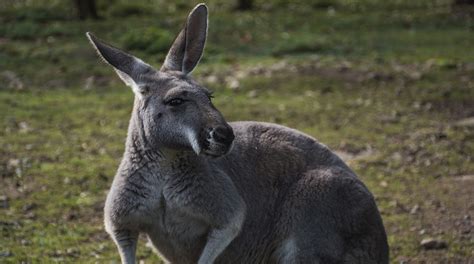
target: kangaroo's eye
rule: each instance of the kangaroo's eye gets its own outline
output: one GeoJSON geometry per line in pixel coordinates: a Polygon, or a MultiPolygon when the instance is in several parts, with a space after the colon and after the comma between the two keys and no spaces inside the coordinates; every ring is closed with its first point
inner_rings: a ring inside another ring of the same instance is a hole
{"type": "Polygon", "coordinates": [[[173,99],[169,100],[166,104],[172,106],[177,106],[182,104],[186,101],[185,100],[178,98],[173,99]]]}
{"type": "Polygon", "coordinates": [[[150,90],[149,86],[142,86],[139,88],[139,92],[143,95],[144,95],[148,94],[150,90]]]}

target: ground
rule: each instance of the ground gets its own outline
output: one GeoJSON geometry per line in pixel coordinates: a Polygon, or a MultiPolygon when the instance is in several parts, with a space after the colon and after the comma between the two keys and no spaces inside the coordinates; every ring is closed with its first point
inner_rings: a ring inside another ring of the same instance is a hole
{"type": "MultiPolygon", "coordinates": [[[[369,1],[353,4],[348,1],[338,1],[333,5],[318,0],[316,5],[257,4],[257,11],[235,12],[225,5],[211,4],[209,39],[203,61],[193,75],[216,93],[214,102],[228,120],[258,120],[278,123],[304,131],[336,151],[356,172],[374,194],[387,230],[393,263],[474,263],[474,49],[473,19],[466,10],[453,10],[447,2],[419,1],[409,6],[410,1],[387,1],[384,5],[369,1]],[[446,247],[435,250],[425,250],[419,245],[424,238],[433,238],[446,242],[446,247]]],[[[159,68],[165,52],[192,4],[170,4],[165,8],[146,8],[116,2],[114,8],[102,9],[104,19],[99,21],[76,21],[58,5],[52,7],[0,5],[0,250],[0,263],[69,262],[118,262],[115,246],[104,231],[102,220],[103,203],[123,151],[127,126],[133,100],[132,92],[120,82],[111,69],[99,60],[85,38],[84,32],[89,31],[117,46],[126,49],[159,68]]],[[[137,257],[147,263],[155,263],[159,260],[141,240],[137,257]]]]}

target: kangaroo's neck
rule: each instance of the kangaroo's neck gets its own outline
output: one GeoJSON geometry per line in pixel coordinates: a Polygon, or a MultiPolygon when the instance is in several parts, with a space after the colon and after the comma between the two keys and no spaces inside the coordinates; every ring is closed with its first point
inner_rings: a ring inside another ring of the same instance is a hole
{"type": "Polygon", "coordinates": [[[128,168],[133,170],[140,169],[146,169],[150,168],[159,169],[164,175],[186,173],[193,170],[200,170],[206,167],[204,159],[195,154],[192,150],[183,150],[171,149],[161,146],[153,146],[146,138],[143,131],[142,123],[137,115],[131,117],[127,138],[125,151],[123,159],[123,163],[126,163],[128,168]]]}

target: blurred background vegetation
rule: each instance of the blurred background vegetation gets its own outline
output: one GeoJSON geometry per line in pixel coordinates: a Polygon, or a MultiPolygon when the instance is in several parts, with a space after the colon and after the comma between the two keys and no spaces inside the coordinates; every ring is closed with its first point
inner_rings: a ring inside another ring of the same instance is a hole
{"type": "MultiPolygon", "coordinates": [[[[204,84],[215,91],[215,103],[228,120],[257,120],[275,122],[302,130],[326,144],[344,158],[374,193],[387,229],[393,263],[474,263],[474,165],[471,157],[474,152],[474,12],[472,0],[306,0],[228,1],[207,1],[210,11],[209,36],[203,60],[193,75],[204,84]]],[[[0,263],[98,262],[118,261],[117,249],[102,228],[102,209],[105,196],[121,156],[133,95],[114,74],[113,70],[99,60],[83,34],[88,31],[158,67],[189,11],[199,1],[125,0],[68,1],[60,0],[1,0],[0,7],[0,263]]],[[[159,261],[142,240],[137,256],[147,264],[159,261]]]]}

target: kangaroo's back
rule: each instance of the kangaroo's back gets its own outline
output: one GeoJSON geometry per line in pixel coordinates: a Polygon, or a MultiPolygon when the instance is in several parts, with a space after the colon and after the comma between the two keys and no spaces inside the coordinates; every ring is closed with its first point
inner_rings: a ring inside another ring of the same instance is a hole
{"type": "Polygon", "coordinates": [[[336,166],[347,171],[349,173],[353,174],[350,168],[336,155],[327,147],[312,137],[294,129],[279,125],[270,123],[249,121],[230,122],[236,136],[234,142],[234,146],[231,152],[226,155],[223,159],[233,161],[239,168],[245,172],[239,174],[252,174],[255,181],[261,180],[273,180],[288,183],[295,181],[307,171],[323,167],[336,166]]]}

